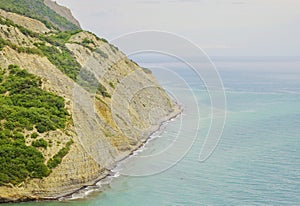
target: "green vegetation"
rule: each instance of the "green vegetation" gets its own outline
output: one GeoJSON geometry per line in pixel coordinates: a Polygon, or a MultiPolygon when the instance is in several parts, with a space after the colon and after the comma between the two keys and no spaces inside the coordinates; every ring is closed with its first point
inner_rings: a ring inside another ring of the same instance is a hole
{"type": "Polygon", "coordinates": [[[108,44],[109,42],[104,38],[100,38],[92,32],[88,31],[85,32],[87,32],[95,37],[97,41],[98,39],[98,41],[101,40],[103,42],[108,44]]]}
{"type": "Polygon", "coordinates": [[[66,145],[66,146],[61,149],[58,153],[53,156],[54,157],[50,159],[47,164],[48,168],[52,169],[58,166],[62,161],[63,157],[65,157],[68,153],[70,149],[70,147],[73,143],[73,142],[71,139],[66,145]]]}
{"type": "MultiPolygon", "coordinates": [[[[24,181],[29,178],[42,178],[48,176],[51,171],[45,164],[45,160],[42,154],[35,147],[47,148],[48,144],[45,139],[40,139],[33,141],[32,146],[26,146],[23,133],[25,129],[31,131],[36,127],[39,132],[43,132],[65,127],[65,124],[68,118],[68,113],[64,107],[64,99],[54,94],[41,89],[41,78],[31,74],[15,65],[10,65],[7,70],[0,69],[0,118],[1,122],[0,127],[0,185],[4,185],[10,183],[16,185],[24,181]]],[[[34,139],[38,137],[38,133],[35,132],[30,136],[34,139]]],[[[64,150],[64,155],[70,150],[64,150]]],[[[68,143],[68,148],[71,146],[68,143]]],[[[61,159],[63,157],[60,153],[61,159]]]]}
{"type": "Polygon", "coordinates": [[[23,47],[18,46],[12,43],[11,42],[0,37],[0,51],[2,51],[2,49],[6,46],[8,46],[13,49],[20,53],[35,54],[39,55],[43,55],[43,53],[38,49],[37,48],[23,47]]]}
{"type": "Polygon", "coordinates": [[[28,178],[42,178],[47,176],[50,174],[50,170],[48,168],[44,163],[44,158],[42,154],[35,148],[30,146],[26,146],[23,140],[17,139],[12,135],[10,131],[5,130],[0,132],[0,137],[1,135],[0,142],[0,185],[4,185],[10,183],[16,185],[24,181],[28,178]]]}
{"type": "Polygon", "coordinates": [[[77,78],[76,82],[85,89],[90,92],[93,93],[101,94],[104,98],[105,97],[111,98],[111,95],[108,93],[106,88],[100,83],[99,82],[96,77],[93,73],[87,70],[84,70],[80,72],[80,73],[77,77],[77,78]]]}
{"type": "MultiPolygon", "coordinates": [[[[15,65],[11,65],[6,69],[0,69],[0,186],[10,184],[17,185],[32,178],[41,178],[46,177],[51,173],[51,169],[55,168],[59,165],[70,150],[73,141],[71,140],[56,154],[47,162],[39,149],[55,146],[55,142],[49,141],[39,137],[40,133],[45,133],[53,130],[65,128],[66,123],[69,119],[69,115],[65,107],[64,99],[50,92],[45,91],[41,89],[42,83],[41,79],[35,75],[31,74],[15,65]],[[31,146],[26,145],[24,134],[26,130],[26,138],[32,138],[31,146]],[[27,131],[33,134],[28,134],[27,131]]],[[[48,34],[42,34],[34,32],[26,28],[16,24],[11,20],[0,17],[0,24],[8,26],[1,31],[7,36],[0,39],[0,52],[6,45],[20,53],[34,54],[47,57],[49,61],[64,73],[75,81],[87,90],[109,98],[111,97],[104,86],[100,84],[94,74],[81,68],[74,55],[66,46],[72,35],[81,31],[76,26],[54,12],[43,3],[44,0],[0,0],[0,9],[13,12],[40,20],[49,28],[58,28],[65,31],[52,32],[48,34]],[[16,28],[26,36],[37,39],[32,47],[25,47],[26,41],[21,39],[22,45],[16,45],[10,41],[10,32],[16,28]]],[[[81,45],[92,46],[89,44],[95,44],[92,40],[84,39],[81,45]]],[[[100,50],[92,49],[100,54],[106,59],[109,56],[100,50]]],[[[108,41],[102,39],[103,43],[108,41]]]]}
{"type": "Polygon", "coordinates": [[[60,32],[53,34],[49,36],[45,36],[41,35],[38,38],[43,42],[35,43],[34,44],[41,52],[44,55],[48,58],[48,60],[64,73],[72,79],[75,80],[81,68],[80,64],[78,63],[73,55],[73,53],[64,45],[67,43],[71,36],[81,31],[79,30],[75,30],[77,31],[72,31],[60,32]],[[47,46],[46,43],[47,42],[53,46],[47,46]]]}
{"type": "Polygon", "coordinates": [[[111,96],[107,91],[107,90],[103,85],[99,83],[97,88],[97,92],[95,93],[100,94],[104,97],[111,98],[111,96]]]}
{"type": "Polygon", "coordinates": [[[95,50],[95,48],[91,47],[90,44],[93,44],[95,47],[95,44],[93,40],[86,38],[84,38],[81,43],[77,42],[73,42],[77,44],[78,44],[87,48],[91,51],[94,52],[95,50]]]}
{"type": "Polygon", "coordinates": [[[49,28],[53,28],[57,27],[62,30],[75,30],[79,29],[77,26],[70,22],[65,18],[59,15],[54,11],[44,4],[44,0],[0,0],[0,8],[4,10],[16,13],[36,19],[42,22],[49,28]]]}
{"type": "Polygon", "coordinates": [[[43,43],[39,43],[41,44],[35,44],[42,52],[48,59],[48,60],[64,73],[71,78],[71,79],[76,80],[78,74],[81,69],[80,65],[72,55],[70,51],[65,47],[60,47],[60,51],[57,47],[53,46],[47,46],[43,43]]]}
{"type": "MultiPolygon", "coordinates": [[[[50,37],[45,38],[47,41],[59,46],[58,48],[55,46],[46,46],[46,42],[35,43],[34,45],[38,48],[21,47],[17,46],[6,40],[0,38],[0,52],[4,46],[8,46],[17,51],[21,53],[21,52],[31,54],[37,54],[43,56],[43,55],[47,57],[49,61],[64,73],[88,91],[93,92],[97,92],[101,94],[105,97],[110,97],[106,89],[103,85],[99,84],[94,74],[82,68],[70,51],[66,48],[65,44],[74,32],[61,32],[56,35],[48,36],[50,37]],[[84,70],[81,72],[79,71],[84,70]]],[[[44,129],[40,126],[38,126],[40,132],[43,132],[44,129]]],[[[1,86],[0,89],[1,92],[1,86]]]]}
{"type": "MultiPolygon", "coordinates": [[[[24,35],[29,36],[35,38],[39,38],[41,35],[38,33],[32,31],[24,27],[14,23],[13,21],[9,19],[5,19],[1,17],[0,18],[0,24],[5,25],[9,27],[15,27],[19,29],[24,35]]],[[[10,28],[7,29],[10,30],[10,28]]]]}
{"type": "Polygon", "coordinates": [[[114,90],[115,88],[115,84],[114,86],[113,82],[109,82],[110,88],[111,86],[114,90]]]}
{"type": "Polygon", "coordinates": [[[25,70],[20,69],[18,66],[10,65],[8,74],[6,76],[2,69],[2,81],[0,85],[0,120],[5,120],[3,128],[12,130],[16,128],[32,130],[35,125],[39,133],[41,133],[59,128],[64,128],[68,113],[64,107],[64,99],[52,93],[42,90],[41,87],[42,82],[40,78],[29,73],[25,70]]]}
{"type": "Polygon", "coordinates": [[[99,39],[105,43],[109,44],[107,43],[109,43],[106,39],[102,38],[100,38],[95,35],[98,39],[99,41],[99,39]]]}
{"type": "Polygon", "coordinates": [[[34,139],[35,139],[39,136],[38,133],[35,132],[31,134],[31,138],[34,139]]]}
{"type": "Polygon", "coordinates": [[[62,31],[60,31],[56,33],[54,33],[48,36],[35,32],[32,31],[20,25],[14,23],[12,20],[8,19],[4,19],[4,18],[0,16],[0,24],[5,25],[9,27],[15,27],[19,29],[25,36],[29,36],[33,38],[36,38],[42,41],[46,41],[51,44],[57,46],[64,46],[70,38],[73,35],[78,33],[82,31],[82,30],[62,31]]]}
{"type": "Polygon", "coordinates": [[[47,149],[48,145],[48,143],[45,139],[41,138],[43,139],[39,139],[37,140],[32,142],[32,146],[35,147],[41,147],[45,149],[47,149]]]}
{"type": "Polygon", "coordinates": [[[40,38],[42,40],[46,41],[51,44],[55,46],[61,47],[65,47],[65,45],[69,40],[71,36],[76,34],[82,31],[83,30],[73,30],[75,31],[70,31],[58,32],[51,35],[40,38]]]}
{"type": "Polygon", "coordinates": [[[87,44],[94,44],[95,45],[95,43],[93,41],[93,40],[86,38],[84,38],[82,42],[82,44],[86,45],[87,44]]]}
{"type": "MultiPolygon", "coordinates": [[[[72,53],[65,45],[67,43],[71,36],[81,31],[81,30],[66,31],[64,32],[61,31],[48,36],[34,32],[14,23],[14,22],[8,19],[4,19],[0,16],[0,24],[14,27],[18,28],[24,35],[36,38],[42,41],[33,44],[38,48],[21,47],[14,44],[7,40],[0,38],[0,52],[4,46],[8,46],[20,53],[37,54],[41,56],[46,56],[51,63],[53,64],[64,73],[71,78],[75,80],[81,68],[80,64],[76,60],[72,53]],[[46,46],[46,42],[47,42],[53,46],[46,46]]],[[[1,5],[2,0],[0,0],[0,9],[1,5]]]]}
{"type": "MultiPolygon", "coordinates": [[[[90,51],[95,52],[99,54],[104,58],[108,58],[109,56],[99,48],[95,48],[96,45],[94,41],[90,39],[86,38],[85,38],[81,41],[83,42],[74,42],[72,43],[78,44],[85,47],[89,49],[90,51]],[[92,43],[94,46],[93,48],[91,45],[92,43]]],[[[105,43],[109,44],[107,40],[102,38],[97,37],[96,35],[90,32],[87,33],[89,33],[95,37],[98,41],[103,41],[105,43]]],[[[116,55],[117,48],[111,45],[112,50],[116,55]]]]}
{"type": "MultiPolygon", "coordinates": [[[[17,27],[24,35],[30,36],[38,39],[41,41],[34,43],[36,48],[25,47],[21,47],[14,44],[7,40],[0,38],[0,52],[4,46],[8,46],[13,49],[21,53],[36,54],[42,56],[46,56],[50,62],[54,65],[65,74],[75,81],[89,92],[95,92],[99,93],[104,97],[112,97],[108,93],[106,89],[103,85],[99,84],[94,74],[84,69],[77,61],[73,54],[65,45],[68,42],[72,35],[79,33],[81,30],[68,31],[62,32],[58,32],[47,36],[33,32],[21,26],[15,24],[11,20],[0,18],[0,24],[4,24],[10,27],[11,26],[17,27]],[[47,45],[46,46],[46,42],[52,45],[51,46],[47,45]]],[[[80,44],[88,48],[92,51],[98,52],[103,58],[108,58],[108,55],[99,49],[100,48],[94,49],[87,45],[95,42],[86,38],[80,44]]],[[[36,125],[39,132],[44,132],[46,131],[44,127],[40,125],[36,125]]]]}

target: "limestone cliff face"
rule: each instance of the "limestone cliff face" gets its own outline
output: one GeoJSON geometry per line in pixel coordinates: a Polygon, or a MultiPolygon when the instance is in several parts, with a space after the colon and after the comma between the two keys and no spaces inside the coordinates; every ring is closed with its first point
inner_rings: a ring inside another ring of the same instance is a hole
{"type": "Polygon", "coordinates": [[[47,6],[53,10],[61,16],[65,17],[67,20],[74,24],[79,28],[81,28],[80,24],[77,20],[77,19],[74,18],[71,12],[68,8],[62,6],[56,3],[56,1],[50,0],[45,0],[44,2],[47,6]]]}
{"type": "MultiPolygon", "coordinates": [[[[46,33],[51,31],[42,23],[41,22],[34,19],[29,18],[21,15],[10,12],[6,12],[6,11],[0,9],[0,16],[4,17],[2,18],[7,18],[11,20],[17,24],[22,26],[26,28],[30,28],[32,31],[40,33],[46,33]]],[[[2,34],[3,36],[3,31],[2,34]]],[[[2,26],[3,28],[3,25],[2,26]]]]}
{"type": "MultiPolygon", "coordinates": [[[[48,58],[42,55],[17,51],[9,45],[5,45],[0,52],[0,67],[6,68],[11,64],[15,64],[42,78],[44,89],[55,93],[65,99],[66,106],[72,117],[72,122],[68,124],[64,130],[57,130],[48,133],[45,138],[61,142],[43,152],[44,156],[49,159],[72,138],[73,142],[70,151],[59,166],[54,169],[48,177],[41,179],[29,179],[19,185],[12,185],[0,186],[0,201],[19,201],[31,199],[39,199],[56,198],[73,192],[84,186],[89,185],[106,176],[118,161],[122,159],[138,148],[154,130],[158,128],[161,122],[175,115],[179,111],[176,105],[171,101],[166,93],[158,84],[150,72],[146,72],[135,63],[130,60],[114,46],[88,32],[83,31],[70,36],[65,45],[83,69],[78,73],[79,77],[88,71],[94,74],[101,85],[106,88],[108,95],[104,96],[85,89],[51,63],[48,58]]],[[[0,37],[19,46],[34,48],[36,43],[41,41],[23,33],[15,26],[0,25],[0,37]]],[[[51,32],[39,21],[0,10],[0,16],[10,19],[16,24],[41,34],[51,32]]]]}

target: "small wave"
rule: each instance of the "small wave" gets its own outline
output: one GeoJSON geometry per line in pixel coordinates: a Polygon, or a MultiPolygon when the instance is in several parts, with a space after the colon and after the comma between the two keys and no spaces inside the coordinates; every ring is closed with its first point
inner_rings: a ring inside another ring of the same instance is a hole
{"type": "Polygon", "coordinates": [[[118,178],[121,175],[120,172],[116,171],[111,171],[114,172],[110,175],[99,181],[93,186],[88,186],[79,190],[71,195],[60,198],[59,201],[63,201],[61,202],[67,201],[71,201],[80,199],[84,199],[93,194],[94,193],[103,191],[109,186],[111,182],[114,178],[118,178]]]}
{"type": "Polygon", "coordinates": [[[290,94],[300,94],[300,92],[291,90],[278,90],[278,92],[290,94]]]}
{"type": "Polygon", "coordinates": [[[104,187],[109,185],[112,181],[114,178],[118,178],[121,174],[120,175],[120,171],[115,170],[113,175],[107,177],[102,180],[100,180],[100,181],[96,183],[96,187],[97,185],[100,189],[104,187]]]}
{"type": "Polygon", "coordinates": [[[81,199],[85,199],[86,198],[90,195],[95,192],[97,192],[101,191],[101,188],[100,187],[96,185],[97,186],[89,186],[83,189],[82,189],[75,193],[69,196],[63,197],[58,200],[61,201],[69,201],[81,199]]]}
{"type": "Polygon", "coordinates": [[[132,155],[132,156],[136,156],[137,155],[145,149],[145,146],[143,146],[133,152],[132,155]]]}
{"type": "Polygon", "coordinates": [[[84,188],[69,196],[63,197],[58,200],[61,201],[69,201],[81,199],[84,199],[91,195],[91,194],[95,192],[99,192],[105,190],[105,187],[109,186],[112,180],[121,176],[122,164],[126,164],[126,161],[127,161],[133,156],[137,155],[143,151],[144,151],[148,142],[155,139],[162,137],[162,134],[165,133],[165,125],[176,120],[180,115],[177,116],[167,121],[166,121],[161,125],[160,129],[155,132],[148,138],[147,142],[140,147],[140,148],[135,151],[124,161],[119,162],[113,170],[111,170],[112,174],[103,179],[98,182],[93,186],[89,186],[84,188]]]}

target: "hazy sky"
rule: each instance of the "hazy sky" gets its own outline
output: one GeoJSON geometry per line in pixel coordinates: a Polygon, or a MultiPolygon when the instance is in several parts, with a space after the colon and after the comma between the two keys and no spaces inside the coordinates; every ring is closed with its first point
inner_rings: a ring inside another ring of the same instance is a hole
{"type": "Polygon", "coordinates": [[[225,55],[234,56],[240,55],[245,56],[300,56],[300,0],[105,0],[86,0],[82,1],[76,0],[56,0],[61,4],[69,7],[72,11],[74,15],[80,22],[82,27],[110,40],[129,32],[144,30],[161,30],[175,33],[185,37],[204,49],[211,56],[225,55]]]}

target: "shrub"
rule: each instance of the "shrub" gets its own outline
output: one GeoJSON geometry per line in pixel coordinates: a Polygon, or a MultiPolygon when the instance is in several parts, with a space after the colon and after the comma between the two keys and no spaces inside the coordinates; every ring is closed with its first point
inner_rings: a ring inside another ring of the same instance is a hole
{"type": "Polygon", "coordinates": [[[72,79],[75,80],[81,68],[80,64],[76,61],[75,57],[73,57],[70,51],[65,47],[61,47],[60,50],[54,46],[46,46],[42,44],[37,44],[37,46],[43,53],[48,59],[52,64],[53,64],[60,70],[72,79]]]}
{"type": "Polygon", "coordinates": [[[15,65],[10,65],[8,68],[9,71],[1,86],[4,87],[4,90],[9,92],[9,95],[0,94],[0,101],[1,105],[0,110],[0,120],[5,119],[4,127],[11,130],[18,128],[32,130],[34,125],[36,125],[37,131],[41,133],[59,128],[64,128],[68,113],[64,107],[64,99],[54,94],[41,89],[41,79],[38,77],[31,74],[15,65]]]}
{"type": "Polygon", "coordinates": [[[86,45],[87,44],[95,44],[93,40],[86,38],[84,38],[82,42],[82,44],[86,45]]]}
{"type": "Polygon", "coordinates": [[[26,146],[24,141],[16,141],[14,142],[8,139],[1,139],[0,142],[0,185],[4,185],[10,183],[16,185],[24,181],[29,177],[34,178],[42,178],[47,176],[50,174],[50,170],[48,168],[44,163],[44,158],[42,154],[35,148],[30,146],[26,146]]]}
{"type": "Polygon", "coordinates": [[[8,46],[13,49],[20,53],[35,54],[42,56],[43,54],[39,49],[27,47],[21,47],[14,44],[9,41],[4,39],[0,37],[0,51],[5,47],[3,46],[8,46]]]}
{"type": "Polygon", "coordinates": [[[31,138],[35,139],[39,136],[38,133],[35,132],[31,134],[31,138]]]}
{"type": "MultiPolygon", "coordinates": [[[[0,69],[0,73],[2,80],[0,83],[3,92],[0,93],[0,121],[4,122],[0,127],[0,185],[5,185],[9,183],[16,185],[24,181],[29,178],[42,178],[48,176],[51,171],[44,162],[45,160],[42,153],[35,147],[47,148],[48,144],[45,139],[39,139],[32,142],[32,146],[26,146],[24,135],[20,132],[23,132],[25,128],[30,131],[36,126],[39,132],[44,132],[60,128],[64,128],[68,115],[63,98],[41,89],[42,82],[40,78],[23,70],[16,65],[10,65],[6,71],[0,69]]],[[[68,143],[66,148],[58,153],[56,159],[61,159],[68,153],[70,145],[68,143]]],[[[38,133],[35,132],[30,136],[34,139],[38,137],[38,133]]],[[[59,161],[55,163],[60,164],[59,161]]]]}
{"type": "Polygon", "coordinates": [[[99,83],[97,90],[97,93],[103,95],[101,96],[111,98],[111,96],[107,91],[107,90],[103,85],[99,83]]]}
{"type": "Polygon", "coordinates": [[[108,43],[108,41],[106,39],[102,38],[101,37],[101,41],[105,42],[103,43],[108,43]]]}
{"type": "Polygon", "coordinates": [[[44,139],[39,139],[37,140],[32,142],[32,146],[35,147],[41,147],[45,149],[48,147],[48,144],[46,140],[44,139]]]}
{"type": "Polygon", "coordinates": [[[109,82],[109,84],[114,90],[115,88],[115,87],[113,83],[114,82],[109,82]]]}
{"type": "Polygon", "coordinates": [[[24,139],[24,135],[18,132],[15,134],[14,133],[14,138],[17,139],[23,140],[24,139]]]}
{"type": "Polygon", "coordinates": [[[36,125],[36,128],[39,133],[43,133],[47,131],[47,128],[43,125],[39,123],[36,125]]]}
{"type": "Polygon", "coordinates": [[[73,143],[73,140],[70,140],[66,145],[66,146],[61,149],[58,153],[53,156],[54,157],[50,159],[47,164],[48,168],[52,169],[58,166],[62,161],[63,157],[65,157],[68,153],[70,149],[70,147],[73,143]]]}

